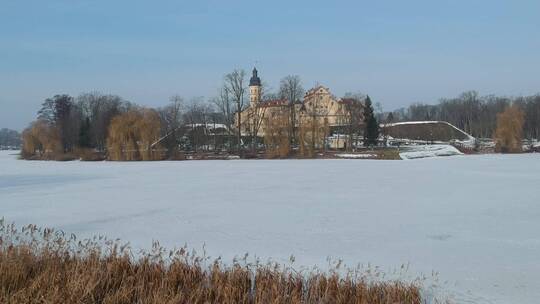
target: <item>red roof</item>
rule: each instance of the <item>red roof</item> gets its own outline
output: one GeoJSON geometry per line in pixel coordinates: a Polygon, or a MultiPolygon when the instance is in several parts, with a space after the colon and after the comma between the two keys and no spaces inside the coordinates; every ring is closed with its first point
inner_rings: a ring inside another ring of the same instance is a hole
{"type": "Polygon", "coordinates": [[[274,100],[270,100],[264,101],[259,103],[259,106],[266,107],[271,107],[284,106],[289,104],[288,100],[286,99],[276,99],[274,100]]]}

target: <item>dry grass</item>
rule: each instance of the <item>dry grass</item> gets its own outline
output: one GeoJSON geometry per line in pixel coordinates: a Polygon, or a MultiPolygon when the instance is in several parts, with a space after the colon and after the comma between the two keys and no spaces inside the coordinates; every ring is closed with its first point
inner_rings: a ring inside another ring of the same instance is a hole
{"type": "Polygon", "coordinates": [[[32,224],[18,231],[13,224],[6,224],[0,219],[0,303],[273,303],[355,303],[370,304],[421,303],[419,288],[413,284],[398,282],[369,282],[352,272],[341,276],[335,271],[324,273],[298,273],[292,269],[274,264],[252,264],[235,261],[227,267],[219,260],[210,261],[184,249],[167,251],[155,243],[151,251],[134,255],[128,246],[122,246],[116,241],[111,241],[101,238],[79,241],[74,235],[66,236],[62,232],[38,228],[32,224]]]}
{"type": "Polygon", "coordinates": [[[398,149],[394,147],[381,147],[376,149],[375,148],[374,152],[377,156],[377,159],[392,160],[401,160],[398,149]]]}

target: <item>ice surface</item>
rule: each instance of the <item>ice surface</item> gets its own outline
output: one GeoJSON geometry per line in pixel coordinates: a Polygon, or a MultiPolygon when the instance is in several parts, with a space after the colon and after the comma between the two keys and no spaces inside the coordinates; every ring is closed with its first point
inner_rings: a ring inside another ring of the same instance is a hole
{"type": "Polygon", "coordinates": [[[63,229],[83,237],[100,234],[129,241],[136,248],[149,248],[153,239],[168,247],[187,245],[198,250],[205,244],[207,253],[215,257],[221,254],[225,261],[244,252],[286,263],[291,254],[296,256],[295,265],[327,267],[326,257],[341,258],[349,265],[360,263],[378,265],[387,273],[407,262],[413,276],[424,274],[430,278],[432,271],[439,272],[435,296],[446,296],[459,303],[538,303],[540,294],[540,154],[463,156],[399,161],[365,160],[259,160],[147,162],[53,162],[16,160],[16,155],[0,151],[0,216],[19,225],[29,223],[63,229]]]}

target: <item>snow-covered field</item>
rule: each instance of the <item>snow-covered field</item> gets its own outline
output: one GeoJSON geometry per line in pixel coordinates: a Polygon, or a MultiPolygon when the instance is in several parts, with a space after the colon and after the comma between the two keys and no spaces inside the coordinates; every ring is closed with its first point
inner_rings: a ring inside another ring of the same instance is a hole
{"type": "Polygon", "coordinates": [[[131,242],[133,247],[149,248],[153,239],[168,247],[187,245],[199,250],[204,244],[208,255],[223,255],[225,262],[236,255],[250,254],[285,262],[291,254],[296,256],[295,267],[316,265],[327,267],[327,257],[342,258],[349,265],[360,263],[378,265],[387,273],[408,263],[410,276],[426,275],[429,282],[439,285],[434,289],[437,296],[453,298],[455,303],[538,303],[540,296],[540,154],[464,156],[400,161],[361,160],[251,160],[160,162],[41,162],[16,160],[16,155],[0,151],[0,216],[19,225],[28,223],[59,228],[82,237],[101,234],[131,242]],[[438,272],[438,282],[432,278],[432,271],[438,272]]]}

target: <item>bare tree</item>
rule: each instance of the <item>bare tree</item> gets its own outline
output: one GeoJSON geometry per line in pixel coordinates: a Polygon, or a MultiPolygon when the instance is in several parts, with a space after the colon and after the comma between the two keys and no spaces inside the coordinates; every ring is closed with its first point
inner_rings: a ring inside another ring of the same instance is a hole
{"type": "Polygon", "coordinates": [[[289,101],[289,123],[288,138],[291,147],[293,145],[296,137],[295,131],[296,123],[296,109],[295,104],[300,101],[304,94],[304,89],[302,86],[300,77],[297,75],[288,75],[281,79],[279,93],[280,97],[289,101]]]}
{"type": "Polygon", "coordinates": [[[262,104],[258,104],[253,107],[247,108],[247,121],[243,123],[245,124],[246,128],[245,128],[251,140],[251,144],[252,152],[255,153],[256,151],[256,144],[259,133],[267,112],[267,107],[262,104]]]}
{"type": "Polygon", "coordinates": [[[363,107],[364,107],[363,103],[365,100],[367,95],[359,91],[354,92],[348,92],[344,94],[343,100],[345,100],[344,109],[346,113],[345,118],[347,121],[347,132],[349,139],[349,143],[347,149],[351,150],[355,147],[359,147],[359,141],[358,143],[359,136],[362,132],[363,128],[363,107]]]}
{"type": "Polygon", "coordinates": [[[356,98],[342,98],[340,102],[341,102],[343,109],[343,123],[346,127],[346,133],[348,136],[348,142],[346,148],[348,151],[352,151],[353,147],[358,146],[358,141],[359,135],[363,125],[363,106],[362,101],[356,98]]]}
{"type": "Polygon", "coordinates": [[[77,97],[77,104],[85,121],[88,117],[89,125],[89,132],[90,142],[89,146],[93,147],[100,151],[104,151],[106,147],[106,140],[110,123],[113,117],[134,108],[134,106],[120,97],[115,95],[105,95],[98,92],[93,92],[89,93],[84,93],[77,97]]]}
{"type": "Polygon", "coordinates": [[[224,85],[226,90],[228,91],[236,105],[237,123],[237,145],[238,155],[241,151],[241,128],[242,124],[241,119],[241,114],[244,108],[244,95],[246,90],[245,81],[245,71],[243,70],[235,69],[234,71],[226,75],[224,80],[225,84],[224,85]]]}
{"type": "Polygon", "coordinates": [[[232,97],[226,85],[225,85],[219,89],[219,95],[210,101],[217,107],[217,109],[221,114],[223,118],[223,121],[228,131],[232,130],[234,122],[234,114],[233,110],[234,106],[232,97]]]}
{"type": "Polygon", "coordinates": [[[381,103],[379,102],[375,102],[374,105],[374,110],[377,121],[383,123],[385,118],[384,113],[383,107],[381,103]]]}
{"type": "Polygon", "coordinates": [[[195,152],[199,151],[201,148],[208,150],[210,127],[215,121],[214,113],[215,113],[211,103],[205,101],[203,97],[196,97],[191,99],[184,114],[184,120],[188,125],[189,129],[187,133],[189,139],[193,146],[195,152]]]}
{"type": "Polygon", "coordinates": [[[167,150],[167,158],[174,158],[177,156],[180,131],[182,120],[182,111],[184,102],[182,97],[178,95],[175,95],[170,98],[170,103],[159,111],[161,122],[163,143],[164,143],[167,150]]]}

